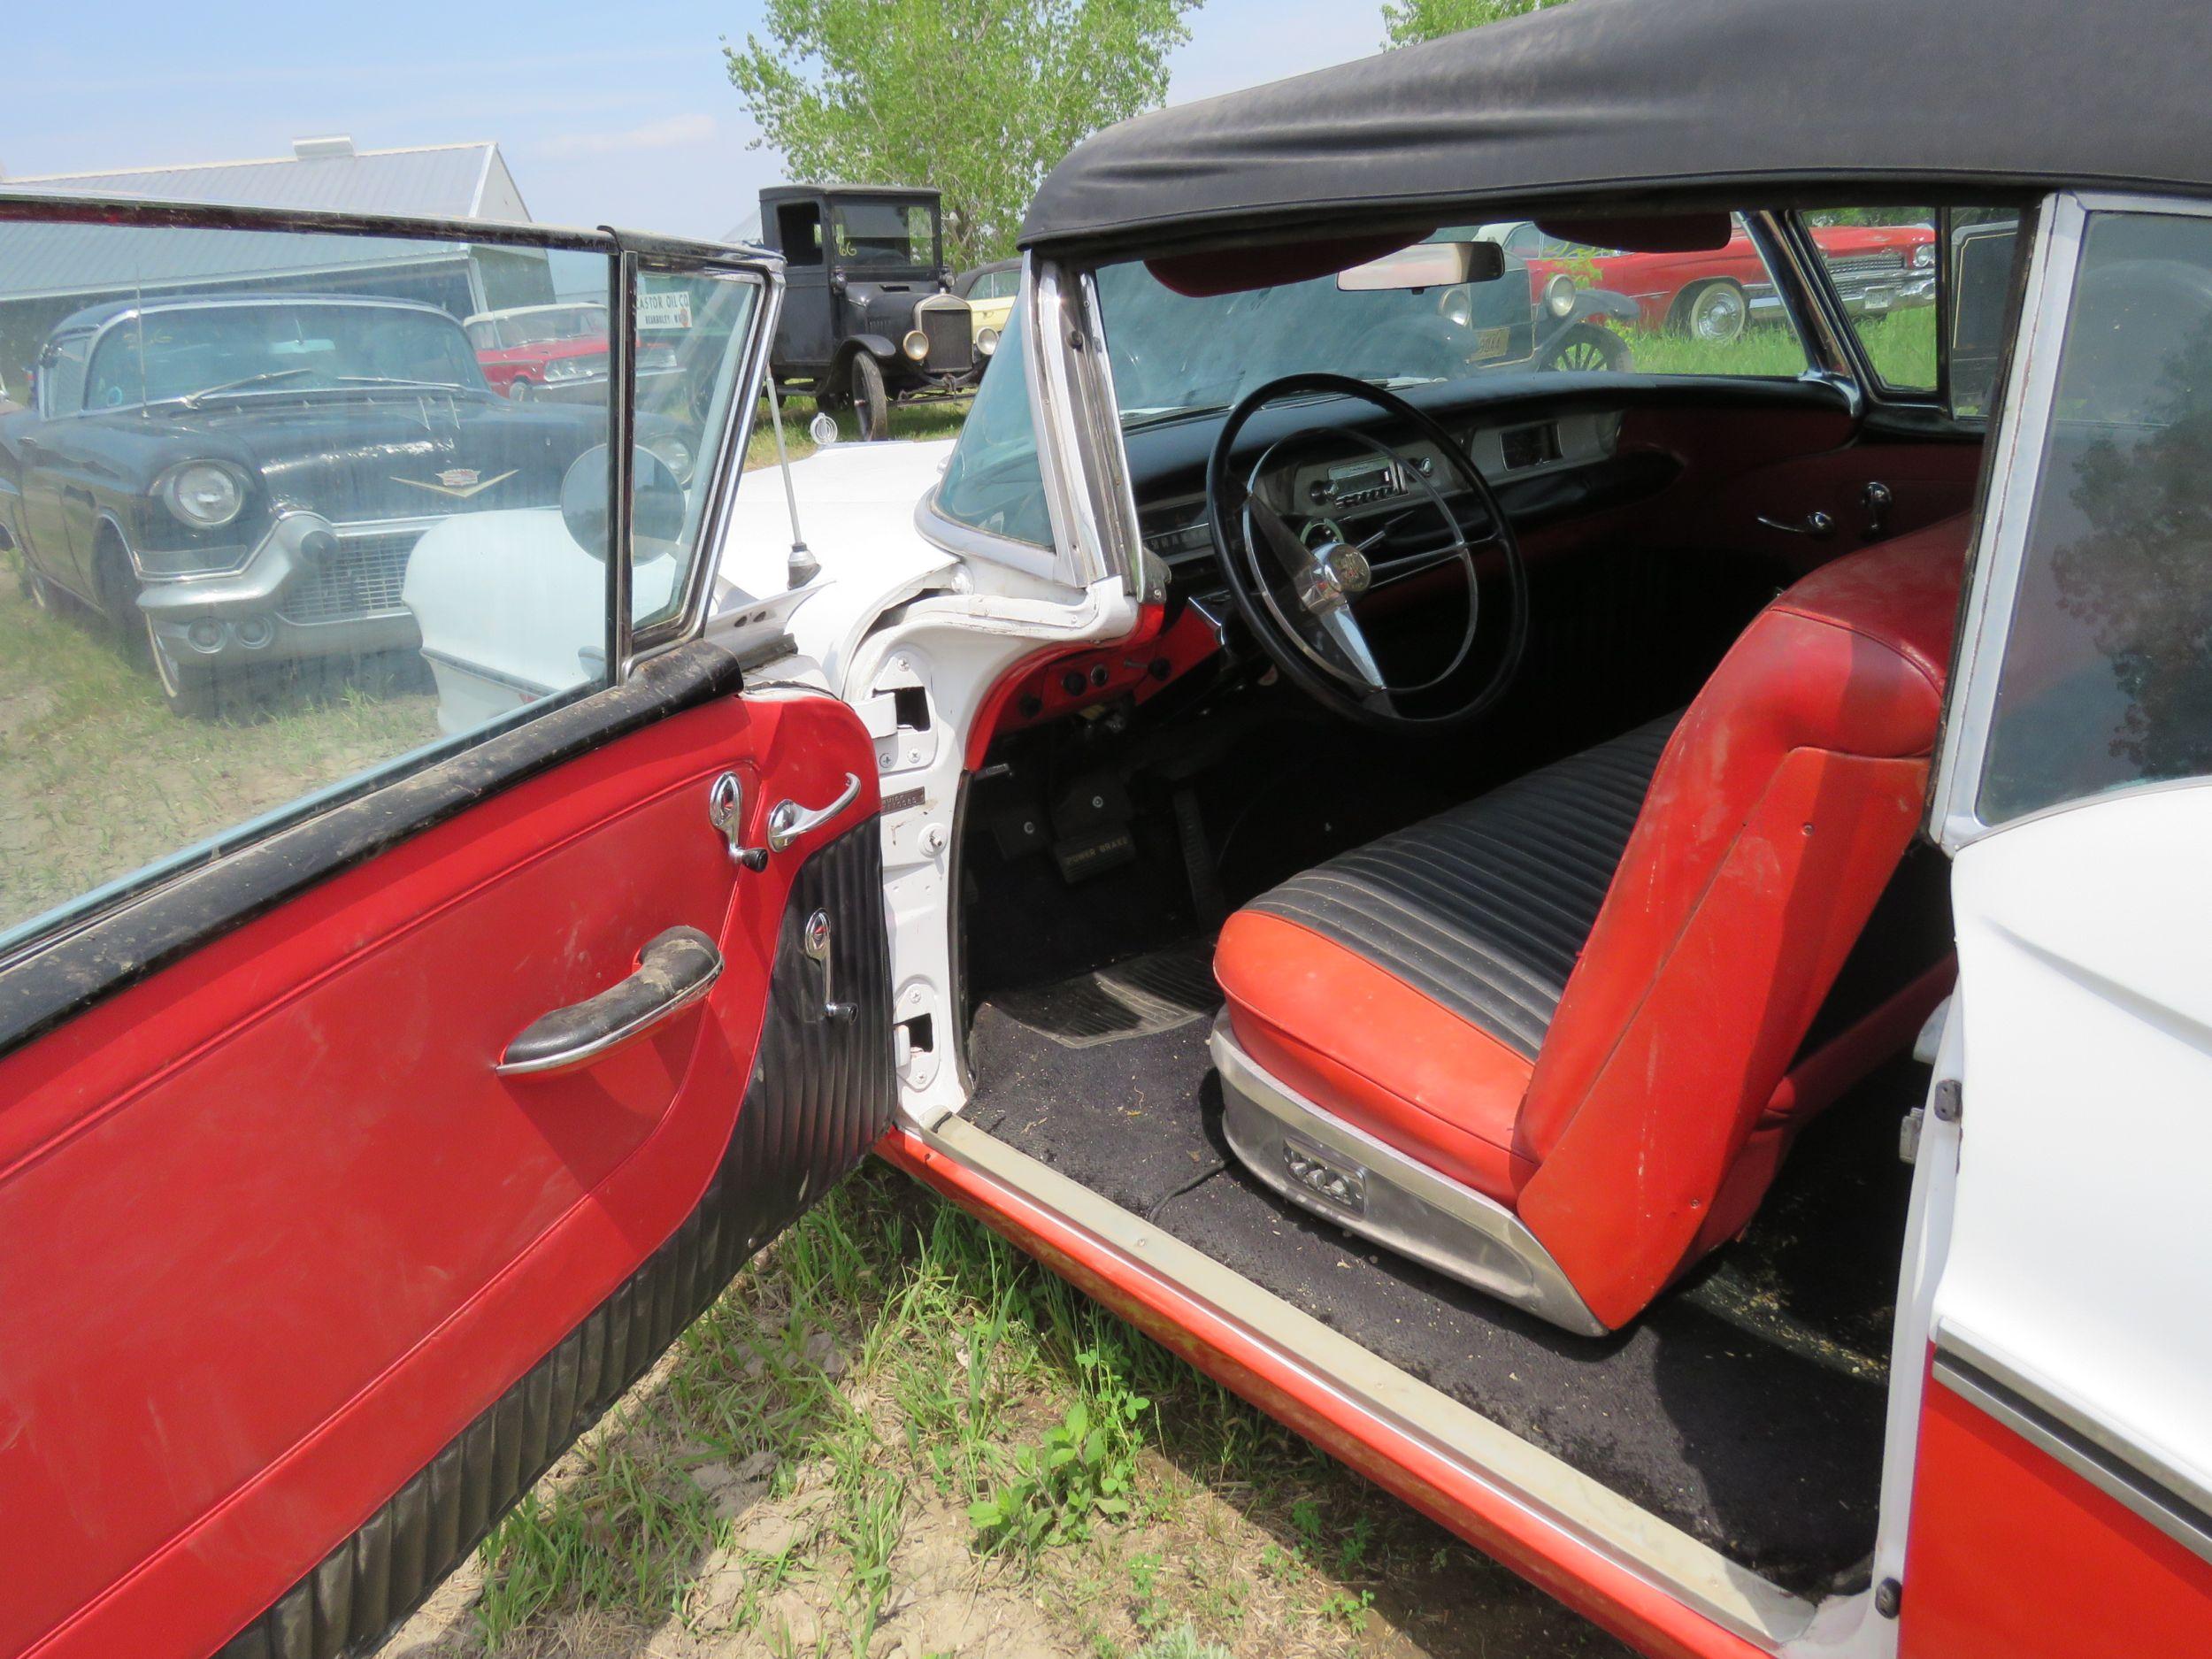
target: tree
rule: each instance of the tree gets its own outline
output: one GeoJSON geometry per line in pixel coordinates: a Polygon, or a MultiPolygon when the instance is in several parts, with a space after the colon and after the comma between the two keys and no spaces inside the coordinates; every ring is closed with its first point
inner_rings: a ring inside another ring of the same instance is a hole
{"type": "Polygon", "coordinates": [[[1400,47],[1430,40],[1563,4],[1564,0],[1384,0],[1382,10],[1386,48],[1400,47]]]}
{"type": "Polygon", "coordinates": [[[1201,0],[767,0],[764,38],[749,35],[742,49],[724,46],[730,78],[764,134],[757,142],[783,152],[792,178],[824,182],[925,184],[944,196],[948,256],[962,267],[1011,253],[1021,214],[1047,170],[1085,134],[1161,103],[1167,87],[1166,55],[1189,36],[1184,18],[1201,0]]]}

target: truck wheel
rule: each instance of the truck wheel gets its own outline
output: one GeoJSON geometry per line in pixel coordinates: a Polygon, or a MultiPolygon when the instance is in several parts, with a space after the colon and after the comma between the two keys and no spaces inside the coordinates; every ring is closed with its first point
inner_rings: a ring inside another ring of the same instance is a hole
{"type": "Polygon", "coordinates": [[[1633,367],[1633,356],[1626,342],[1608,328],[1587,323],[1574,323],[1560,332],[1540,355],[1540,369],[1568,372],[1632,372],[1633,367]]]}
{"type": "Polygon", "coordinates": [[[855,354],[851,365],[851,397],[858,418],[859,437],[864,442],[874,442],[888,436],[887,402],[881,368],[872,356],[864,350],[855,354]]]}
{"type": "Polygon", "coordinates": [[[1730,345],[1743,335],[1748,315],[1747,300],[1743,288],[1731,279],[1718,279],[1699,286],[1686,297],[1679,308],[1682,332],[1704,344],[1730,345]]]}

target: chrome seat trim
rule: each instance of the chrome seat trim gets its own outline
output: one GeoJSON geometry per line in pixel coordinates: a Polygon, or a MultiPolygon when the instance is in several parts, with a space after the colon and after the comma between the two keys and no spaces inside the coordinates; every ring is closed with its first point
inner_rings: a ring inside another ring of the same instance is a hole
{"type": "Polygon", "coordinates": [[[1580,1335],[1609,1334],[1538,1239],[1513,1212],[1484,1194],[1450,1179],[1311,1103],[1260,1067],[1237,1043],[1225,1008],[1216,1020],[1209,1044],[1223,1085],[1225,1135],[1244,1167],[1278,1194],[1348,1231],[1580,1335]],[[1333,1198],[1293,1175],[1294,1165],[1341,1169],[1345,1195],[1333,1198]]]}

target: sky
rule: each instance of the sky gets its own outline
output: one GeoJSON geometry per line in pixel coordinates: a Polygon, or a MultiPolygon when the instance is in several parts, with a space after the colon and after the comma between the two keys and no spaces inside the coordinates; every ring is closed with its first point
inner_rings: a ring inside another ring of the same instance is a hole
{"type": "MultiPolygon", "coordinates": [[[[496,139],[534,220],[566,225],[614,224],[681,236],[717,237],[752,214],[759,188],[783,180],[780,157],[751,144],[758,134],[726,78],[719,43],[759,29],[760,0],[512,0],[504,8],[396,0],[250,5],[237,0],[108,0],[95,9],[21,1],[7,7],[7,96],[0,104],[0,172],[8,177],[288,155],[296,136],[349,134],[361,150],[496,139]]],[[[1192,40],[1172,58],[1170,102],[1185,102],[1370,54],[1383,36],[1377,0],[1210,0],[1190,17],[1192,40]]]]}

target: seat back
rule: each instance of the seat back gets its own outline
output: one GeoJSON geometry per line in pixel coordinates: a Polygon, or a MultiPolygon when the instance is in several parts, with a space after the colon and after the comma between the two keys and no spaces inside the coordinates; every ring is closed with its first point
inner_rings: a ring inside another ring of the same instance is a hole
{"type": "Polygon", "coordinates": [[[1690,1258],[1728,1177],[1922,817],[1964,559],[1968,522],[1962,518],[1841,557],[1799,582],[1765,609],[1736,643],[1685,715],[1663,755],[1624,853],[1546,1037],[1516,1125],[1517,1151],[1539,1164],[1517,1209],[1601,1320],[1616,1326],[1635,1314],[1690,1258]]]}

